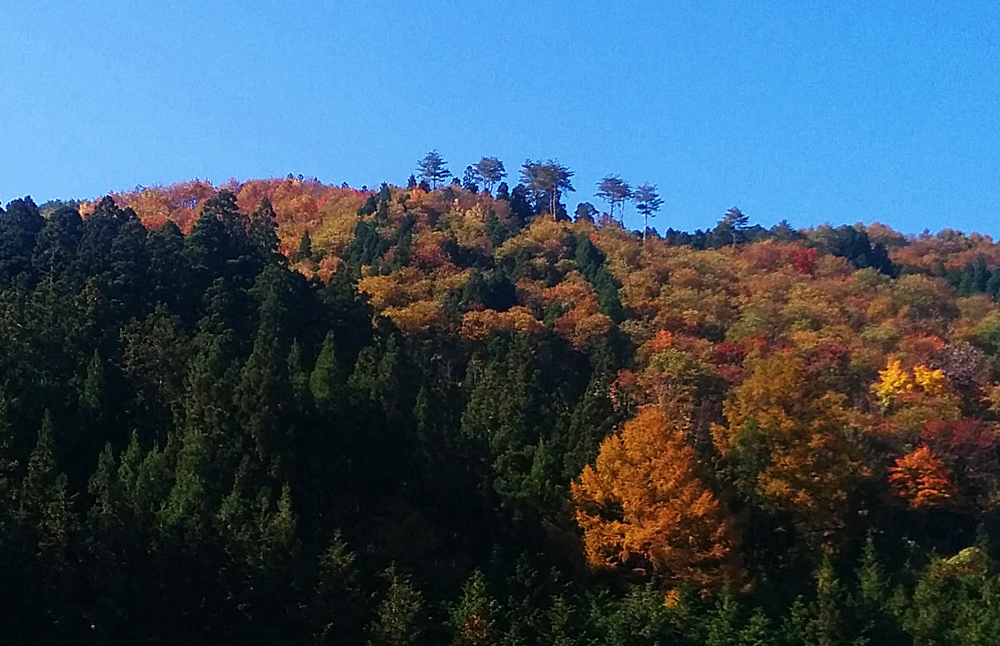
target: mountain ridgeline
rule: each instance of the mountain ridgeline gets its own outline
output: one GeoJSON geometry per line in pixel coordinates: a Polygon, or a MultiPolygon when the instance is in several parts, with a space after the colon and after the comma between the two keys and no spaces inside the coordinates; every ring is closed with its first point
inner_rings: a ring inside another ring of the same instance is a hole
{"type": "Polygon", "coordinates": [[[711,231],[628,231],[619,223],[629,198],[647,223],[661,205],[653,185],[633,190],[611,175],[601,185],[609,213],[581,203],[571,218],[563,202],[572,172],[555,162],[534,162],[511,189],[498,159],[486,158],[451,185],[439,158],[421,161],[422,182],[360,190],[299,178],[144,188],[90,202],[9,202],[0,215],[0,629],[10,643],[429,644],[483,645],[984,644],[1000,632],[1000,452],[1000,248],[989,237],[948,232],[907,237],[880,225],[765,229],[732,208],[711,231]]]}

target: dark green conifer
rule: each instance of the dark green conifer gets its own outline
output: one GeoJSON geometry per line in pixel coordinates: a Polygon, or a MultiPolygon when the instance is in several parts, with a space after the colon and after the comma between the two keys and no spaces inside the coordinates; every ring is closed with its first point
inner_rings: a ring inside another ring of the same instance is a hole
{"type": "Polygon", "coordinates": [[[54,440],[51,415],[46,413],[34,448],[30,455],[25,476],[18,499],[20,519],[34,530],[38,535],[40,555],[56,554],[65,547],[76,522],[67,488],[66,477],[58,469],[53,452],[54,440]]]}
{"type": "Polygon", "coordinates": [[[258,207],[250,217],[247,226],[249,240],[264,261],[271,261],[278,250],[279,241],[277,233],[276,215],[269,199],[264,198],[258,207]]]}
{"type": "Polygon", "coordinates": [[[311,237],[308,230],[305,230],[302,235],[296,252],[294,258],[295,261],[308,261],[313,259],[313,252],[311,240],[311,237]]]}
{"type": "Polygon", "coordinates": [[[486,646],[500,642],[496,620],[498,605],[488,591],[486,580],[481,571],[475,570],[464,585],[459,601],[450,611],[450,623],[453,633],[453,643],[457,646],[486,646]]]}
{"type": "Polygon", "coordinates": [[[34,202],[30,197],[9,202],[5,211],[0,218],[0,287],[6,287],[20,274],[29,271],[37,237],[45,223],[34,202]]]}
{"type": "Polygon", "coordinates": [[[390,567],[383,575],[389,585],[388,589],[378,606],[373,620],[369,626],[367,646],[417,646],[424,643],[424,630],[426,607],[423,597],[412,583],[410,577],[398,573],[394,567],[390,567]]]}
{"type": "Polygon", "coordinates": [[[328,405],[333,399],[342,386],[344,377],[336,355],[336,346],[333,333],[328,331],[324,339],[313,370],[309,378],[309,390],[315,402],[322,406],[328,405]]]}

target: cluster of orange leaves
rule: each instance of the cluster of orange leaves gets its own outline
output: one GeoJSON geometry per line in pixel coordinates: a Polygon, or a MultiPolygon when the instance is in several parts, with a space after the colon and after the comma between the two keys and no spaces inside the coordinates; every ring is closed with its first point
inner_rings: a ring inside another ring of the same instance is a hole
{"type": "Polygon", "coordinates": [[[957,491],[952,481],[951,474],[947,468],[932,452],[925,444],[896,460],[894,466],[889,469],[889,482],[896,495],[907,501],[912,508],[919,509],[939,507],[956,501],[957,491]]]}
{"type": "Polygon", "coordinates": [[[604,440],[595,467],[587,466],[572,487],[572,496],[577,508],[577,519],[583,530],[587,560],[592,566],[600,568],[627,565],[651,568],[662,577],[693,582],[703,586],[717,585],[733,576],[734,538],[732,524],[718,500],[697,475],[695,451],[686,443],[682,426],[670,420],[659,407],[645,407],[617,433],[604,440]]]}
{"type": "Polygon", "coordinates": [[[493,310],[475,310],[468,312],[463,315],[460,333],[463,338],[475,340],[481,340],[486,338],[496,330],[501,330],[511,333],[537,333],[542,331],[543,327],[530,310],[521,306],[515,306],[504,312],[500,312],[493,310]]]}

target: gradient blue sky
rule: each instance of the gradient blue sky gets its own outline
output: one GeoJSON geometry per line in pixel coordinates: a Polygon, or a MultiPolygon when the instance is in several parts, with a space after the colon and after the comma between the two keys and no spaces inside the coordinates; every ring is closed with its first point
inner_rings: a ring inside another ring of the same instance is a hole
{"type": "Polygon", "coordinates": [[[709,227],[733,204],[765,226],[786,218],[795,226],[881,221],[907,232],[948,227],[1000,234],[1000,2],[687,2],[520,1],[366,2],[175,0],[168,2],[0,0],[0,199],[93,197],[109,191],[201,177],[221,181],[303,173],[331,183],[403,183],[423,153],[436,147],[457,173],[484,154],[500,156],[514,176],[525,158],[556,158],[577,172],[568,205],[593,198],[594,185],[606,172],[658,184],[665,201],[657,226],[709,227]]]}

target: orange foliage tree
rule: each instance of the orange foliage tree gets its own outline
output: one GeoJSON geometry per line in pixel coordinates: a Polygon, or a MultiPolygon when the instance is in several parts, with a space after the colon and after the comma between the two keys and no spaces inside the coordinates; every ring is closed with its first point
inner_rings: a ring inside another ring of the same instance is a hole
{"type": "Polygon", "coordinates": [[[604,439],[594,468],[587,466],[572,487],[577,520],[583,530],[587,560],[593,567],[650,566],[655,573],[670,581],[684,581],[707,587],[725,580],[733,574],[733,533],[731,524],[717,499],[696,474],[696,453],[684,440],[684,432],[673,424],[659,408],[650,406],[642,409],[620,432],[604,439]]]}
{"type": "Polygon", "coordinates": [[[503,331],[511,333],[538,333],[543,330],[543,326],[528,309],[522,306],[515,306],[504,312],[499,312],[492,310],[472,311],[464,313],[460,333],[463,338],[477,340],[481,340],[486,338],[495,331],[503,331]]]}
{"type": "Polygon", "coordinates": [[[922,445],[915,450],[895,461],[895,465],[889,469],[889,482],[896,495],[907,501],[912,509],[922,509],[940,507],[954,501],[957,497],[957,492],[951,480],[951,474],[947,468],[932,452],[928,446],[922,445]]]}

